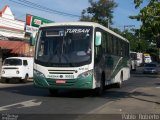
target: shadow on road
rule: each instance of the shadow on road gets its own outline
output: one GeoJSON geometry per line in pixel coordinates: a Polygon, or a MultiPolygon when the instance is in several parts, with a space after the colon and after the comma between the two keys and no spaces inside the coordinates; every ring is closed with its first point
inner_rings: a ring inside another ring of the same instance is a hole
{"type": "Polygon", "coordinates": [[[13,93],[20,94],[28,96],[45,96],[46,94],[46,90],[44,89],[39,89],[35,88],[33,84],[31,83],[33,82],[23,83],[25,84],[19,83],[11,82],[13,83],[2,83],[2,87],[3,85],[6,86],[11,85],[8,87],[4,87],[0,88],[0,91],[3,91],[13,93]]]}
{"type": "MultiPolygon", "coordinates": [[[[35,88],[33,84],[31,83],[27,84],[26,84],[19,86],[10,87],[4,88],[0,88],[0,91],[3,91],[11,93],[23,95],[28,96],[45,97],[52,97],[49,93],[49,91],[47,89],[35,88]]],[[[102,96],[98,96],[98,98],[108,99],[115,100],[121,99],[124,98],[129,98],[134,95],[135,96],[144,96],[153,97],[153,95],[148,94],[141,92],[135,92],[131,93],[127,91],[121,91],[123,90],[119,91],[118,87],[116,90],[116,88],[112,88],[112,86],[111,86],[107,87],[107,88],[102,96]]],[[[70,90],[64,91],[66,90],[61,90],[57,96],[54,97],[65,98],[83,98],[87,97],[92,98],[92,97],[97,98],[97,96],[95,96],[91,90],[80,91],[70,90]]],[[[156,83],[159,84],[160,84],[160,83],[156,83]]]]}
{"type": "Polygon", "coordinates": [[[160,83],[155,83],[156,86],[160,86],[160,83]]]}
{"type": "MultiPolygon", "coordinates": [[[[20,84],[15,83],[3,84],[6,85],[17,85],[15,86],[5,87],[0,88],[0,91],[3,91],[12,93],[19,94],[27,96],[37,96],[41,97],[39,96],[44,97],[52,97],[54,96],[51,96],[48,89],[38,88],[37,88],[30,82],[26,84],[22,84],[18,83],[20,84]]],[[[58,94],[54,97],[61,97],[74,98],[80,98],[87,97],[91,95],[89,90],[66,90],[68,91],[64,90],[60,90],[58,94]]]]}

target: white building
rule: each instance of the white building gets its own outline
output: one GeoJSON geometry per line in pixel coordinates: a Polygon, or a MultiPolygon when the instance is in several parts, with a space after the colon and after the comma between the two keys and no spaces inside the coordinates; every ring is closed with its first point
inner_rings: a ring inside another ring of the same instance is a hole
{"type": "Polygon", "coordinates": [[[33,50],[34,50],[32,46],[26,41],[27,39],[25,37],[25,21],[23,21],[15,19],[15,17],[10,8],[7,4],[0,12],[0,48],[2,51],[2,55],[3,57],[18,56],[33,56],[34,52],[33,50]]]}
{"type": "Polygon", "coordinates": [[[25,30],[24,32],[25,22],[20,20],[15,19],[15,17],[12,12],[9,6],[7,4],[0,12],[0,36],[10,37],[17,38],[24,38],[25,30]]]}

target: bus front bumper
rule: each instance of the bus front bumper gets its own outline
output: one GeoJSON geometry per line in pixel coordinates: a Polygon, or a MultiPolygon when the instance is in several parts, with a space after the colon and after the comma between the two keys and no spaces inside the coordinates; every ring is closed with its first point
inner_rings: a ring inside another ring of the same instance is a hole
{"type": "Polygon", "coordinates": [[[93,75],[88,76],[84,78],[70,79],[65,79],[61,80],[57,79],[46,78],[41,76],[38,76],[34,75],[33,79],[34,81],[34,85],[37,87],[39,87],[53,89],[93,89],[93,75]]]}

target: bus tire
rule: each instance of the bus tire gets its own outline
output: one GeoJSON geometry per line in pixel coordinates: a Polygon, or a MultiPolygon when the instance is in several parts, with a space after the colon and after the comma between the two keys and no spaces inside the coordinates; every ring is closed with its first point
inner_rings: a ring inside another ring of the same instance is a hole
{"type": "Polygon", "coordinates": [[[105,78],[104,74],[103,74],[100,81],[100,87],[99,87],[94,90],[94,94],[97,96],[101,96],[104,92],[105,88],[105,78]]]}
{"type": "Polygon", "coordinates": [[[58,90],[56,89],[49,89],[50,95],[53,96],[57,96],[58,94],[58,90]]]}

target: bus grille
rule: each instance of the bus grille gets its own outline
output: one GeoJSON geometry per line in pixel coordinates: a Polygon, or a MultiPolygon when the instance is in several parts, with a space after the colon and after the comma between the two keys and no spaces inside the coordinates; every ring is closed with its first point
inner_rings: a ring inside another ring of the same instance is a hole
{"type": "Polygon", "coordinates": [[[49,74],[73,74],[78,72],[75,70],[48,70],[49,72],[49,74]]]}

